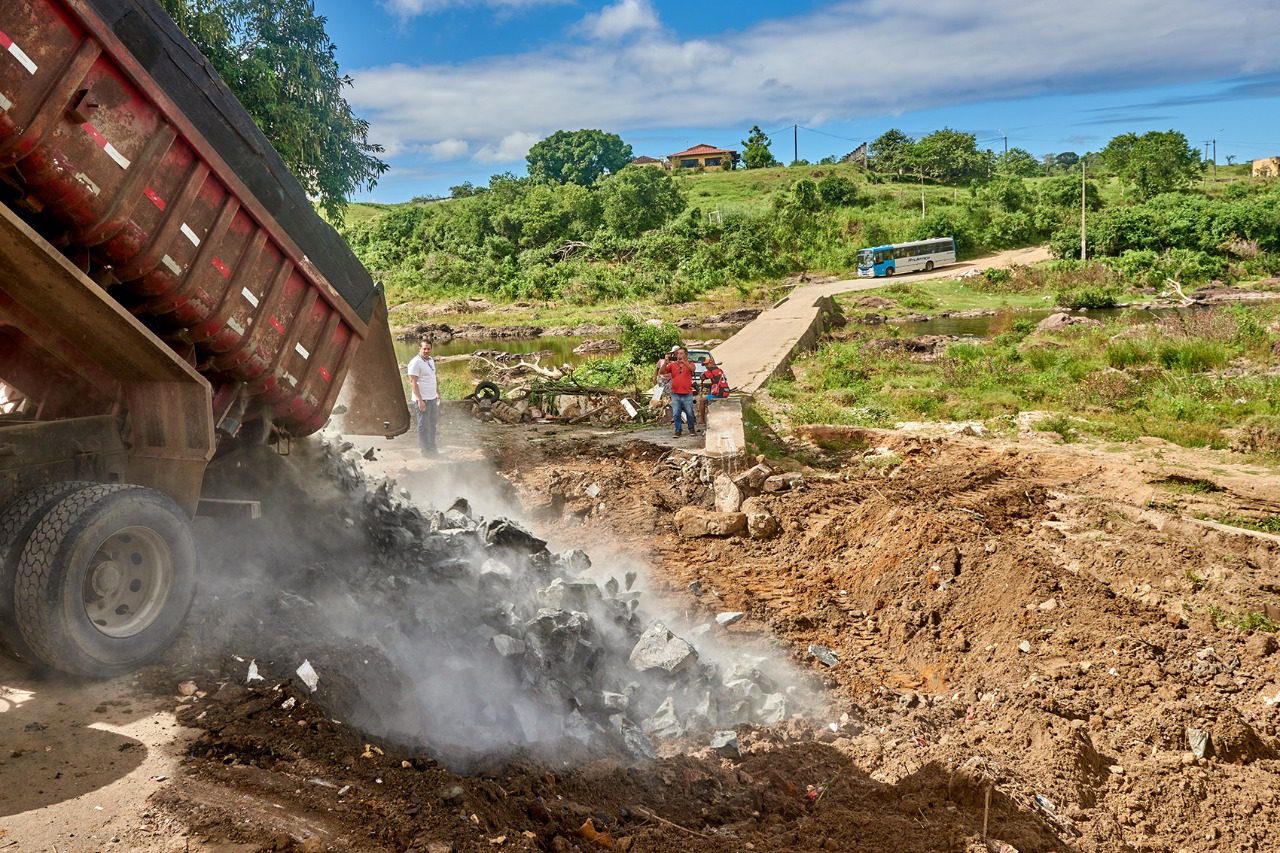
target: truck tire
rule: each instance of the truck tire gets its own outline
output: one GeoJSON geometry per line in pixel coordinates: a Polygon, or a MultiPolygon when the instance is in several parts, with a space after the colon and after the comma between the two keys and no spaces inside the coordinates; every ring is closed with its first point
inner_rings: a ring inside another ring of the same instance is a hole
{"type": "Polygon", "coordinates": [[[73,492],[89,487],[94,483],[82,481],[62,481],[53,483],[22,493],[0,513],[0,649],[22,660],[32,661],[32,654],[16,624],[14,616],[14,579],[18,561],[33,529],[49,508],[73,492]]]}
{"type": "Polygon", "coordinates": [[[15,571],[14,608],[17,625],[38,664],[77,676],[106,677],[131,671],[161,653],[179,633],[194,598],[196,583],[196,557],[190,526],[179,507],[162,494],[142,487],[94,485],[70,494],[51,507],[33,528],[15,571]]]}

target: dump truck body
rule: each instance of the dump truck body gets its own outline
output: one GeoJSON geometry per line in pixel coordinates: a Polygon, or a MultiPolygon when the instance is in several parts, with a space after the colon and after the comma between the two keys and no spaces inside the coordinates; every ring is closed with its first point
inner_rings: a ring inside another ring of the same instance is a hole
{"type": "MultiPolygon", "coordinates": [[[[171,529],[165,513],[195,514],[204,473],[220,444],[255,437],[310,435],[326,423],[345,380],[358,391],[350,406],[361,418],[352,431],[397,434],[409,427],[381,292],[341,238],[316,215],[304,193],[244,110],[163,11],[150,0],[8,0],[0,5],[0,637],[23,656],[55,657],[64,653],[15,626],[23,608],[57,592],[22,590],[24,573],[56,556],[26,553],[45,517],[70,512],[115,519],[145,505],[159,529],[171,529]],[[173,503],[164,508],[149,494],[101,491],[101,485],[142,487],[173,503]]],[[[122,612],[95,620],[105,634],[129,634],[164,588],[186,588],[162,579],[164,566],[134,578],[114,553],[159,564],[188,546],[156,539],[152,546],[130,545],[148,539],[139,533],[124,538],[77,569],[91,616],[109,600],[122,612]],[[119,584],[144,587],[125,595],[119,584]]],[[[75,672],[93,670],[92,657],[71,660],[42,660],[75,672]]],[[[103,661],[104,671],[125,667],[126,654],[103,661]]],[[[71,601],[68,619],[80,616],[71,601]]]]}

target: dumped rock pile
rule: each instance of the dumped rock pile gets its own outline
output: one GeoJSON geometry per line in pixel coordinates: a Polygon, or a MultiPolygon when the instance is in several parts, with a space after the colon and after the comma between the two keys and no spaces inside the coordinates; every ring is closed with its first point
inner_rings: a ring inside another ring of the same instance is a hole
{"type": "Polygon", "coordinates": [[[697,734],[703,747],[712,733],[742,723],[775,723],[807,708],[809,692],[781,681],[760,655],[718,652],[709,659],[647,607],[633,572],[602,573],[580,549],[553,554],[542,539],[511,518],[480,518],[463,498],[444,511],[416,507],[388,481],[369,490],[360,472],[358,452],[329,444],[319,455],[333,493],[321,499],[322,510],[306,514],[312,524],[330,512],[322,554],[309,554],[303,572],[271,578],[278,587],[268,614],[253,606],[263,591],[258,577],[240,578],[230,601],[235,653],[281,675],[308,661],[320,677],[313,698],[345,722],[402,747],[426,751],[457,767],[511,751],[594,753],[606,750],[640,758],[655,757],[660,742],[697,734]]]}

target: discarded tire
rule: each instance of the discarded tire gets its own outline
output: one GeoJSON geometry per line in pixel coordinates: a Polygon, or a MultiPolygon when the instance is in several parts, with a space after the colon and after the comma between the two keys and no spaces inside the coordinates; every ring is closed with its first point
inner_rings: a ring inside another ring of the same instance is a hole
{"type": "Polygon", "coordinates": [[[196,558],[190,528],[183,512],[170,499],[148,488],[97,485],[76,491],[49,507],[32,529],[16,567],[13,603],[18,629],[38,664],[74,675],[104,677],[131,671],[164,650],[175,639],[191,606],[196,584],[196,558]]]}
{"type": "Polygon", "coordinates": [[[490,381],[480,381],[476,386],[473,395],[477,401],[487,401],[491,403],[500,399],[501,391],[498,385],[490,381]]]}
{"type": "Polygon", "coordinates": [[[73,492],[89,487],[93,483],[81,481],[63,481],[48,484],[21,494],[0,513],[0,648],[23,660],[32,660],[32,654],[16,624],[14,617],[14,579],[18,562],[32,531],[49,508],[73,492]]]}

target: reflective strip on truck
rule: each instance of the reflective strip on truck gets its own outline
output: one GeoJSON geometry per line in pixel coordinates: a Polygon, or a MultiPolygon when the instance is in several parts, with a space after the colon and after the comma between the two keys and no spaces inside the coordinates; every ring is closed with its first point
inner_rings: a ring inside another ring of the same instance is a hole
{"type": "Polygon", "coordinates": [[[131,164],[130,160],[127,158],[117,149],[89,122],[84,122],[82,127],[107,155],[123,169],[127,170],[131,164]]]}
{"type": "Polygon", "coordinates": [[[14,42],[2,31],[0,31],[0,47],[12,55],[30,74],[34,75],[37,71],[38,67],[34,61],[14,42]]]}

